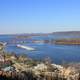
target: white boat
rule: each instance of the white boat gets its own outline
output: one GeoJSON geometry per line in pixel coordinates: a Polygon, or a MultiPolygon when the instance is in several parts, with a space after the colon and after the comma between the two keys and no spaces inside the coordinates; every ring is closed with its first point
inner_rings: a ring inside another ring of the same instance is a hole
{"type": "Polygon", "coordinates": [[[17,47],[21,48],[32,51],[35,50],[35,49],[31,47],[18,44],[17,47]]]}

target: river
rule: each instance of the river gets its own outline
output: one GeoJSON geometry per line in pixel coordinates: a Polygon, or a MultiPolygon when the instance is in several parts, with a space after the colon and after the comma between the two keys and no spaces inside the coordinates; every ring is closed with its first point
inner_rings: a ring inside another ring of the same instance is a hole
{"type": "MultiPolygon", "coordinates": [[[[45,59],[43,58],[50,57],[52,61],[53,62],[59,64],[61,64],[63,61],[68,62],[80,62],[80,46],[76,45],[72,46],[74,45],[57,45],[53,44],[41,43],[32,43],[30,38],[30,41],[29,39],[25,39],[25,41],[28,41],[28,43],[24,43],[21,45],[28,46],[32,47],[36,49],[35,51],[30,51],[23,49],[19,48],[16,46],[18,43],[17,44],[9,43],[5,48],[6,51],[9,52],[15,52],[17,54],[24,54],[22,53],[27,54],[27,56],[33,59],[40,60],[45,59]]],[[[11,35],[0,35],[0,41],[5,42],[10,42],[14,40],[15,38],[15,36],[11,35]]],[[[56,37],[49,36],[43,37],[42,37],[36,36],[38,37],[34,37],[31,39],[40,40],[47,39],[51,39],[51,38],[55,39],[56,37]]]]}

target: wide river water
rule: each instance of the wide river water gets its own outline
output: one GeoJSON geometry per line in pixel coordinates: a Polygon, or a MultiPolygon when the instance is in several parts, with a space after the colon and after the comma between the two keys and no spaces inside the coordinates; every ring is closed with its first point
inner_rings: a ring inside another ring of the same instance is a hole
{"type": "MultiPolygon", "coordinates": [[[[26,41],[28,42],[21,45],[28,46],[32,47],[36,49],[35,51],[30,51],[20,48],[16,47],[17,44],[20,44],[18,43],[14,44],[10,43],[15,40],[15,38],[15,36],[5,35],[1,35],[0,37],[0,41],[4,42],[8,42],[9,43],[5,48],[6,51],[9,52],[15,52],[16,54],[20,54],[24,53],[28,55],[26,56],[30,56],[29,57],[34,59],[41,60],[47,57],[50,57],[53,62],[59,64],[61,64],[63,61],[68,62],[80,62],[80,46],[78,45],[57,45],[53,44],[39,43],[33,43],[32,44],[31,39],[27,39],[23,40],[26,41]]],[[[52,39],[51,38],[55,39],[56,37],[49,36],[45,37],[40,37],[39,36],[31,38],[35,40],[52,39]]],[[[17,41],[22,41],[22,40],[18,40],[20,39],[16,40],[17,41]]]]}

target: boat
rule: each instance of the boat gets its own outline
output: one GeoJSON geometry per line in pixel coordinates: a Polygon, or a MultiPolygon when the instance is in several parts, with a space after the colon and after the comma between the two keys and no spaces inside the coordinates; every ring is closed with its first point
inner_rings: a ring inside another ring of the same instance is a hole
{"type": "Polygon", "coordinates": [[[35,50],[35,49],[31,47],[18,44],[17,47],[25,49],[31,51],[35,50]]]}

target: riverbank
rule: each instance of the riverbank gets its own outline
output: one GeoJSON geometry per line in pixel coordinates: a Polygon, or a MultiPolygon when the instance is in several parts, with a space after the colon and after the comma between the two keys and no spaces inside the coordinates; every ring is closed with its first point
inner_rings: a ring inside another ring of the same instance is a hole
{"type": "Polygon", "coordinates": [[[52,63],[51,62],[50,58],[47,58],[42,61],[37,61],[33,60],[25,55],[26,54],[22,54],[18,56],[14,53],[10,54],[9,54],[5,52],[6,53],[2,54],[4,53],[0,54],[0,79],[7,80],[45,80],[43,79],[48,80],[79,80],[80,78],[79,79],[80,75],[80,74],[79,70],[80,72],[80,66],[79,68],[80,64],[78,63],[70,64],[66,64],[60,65],[52,63]]]}

